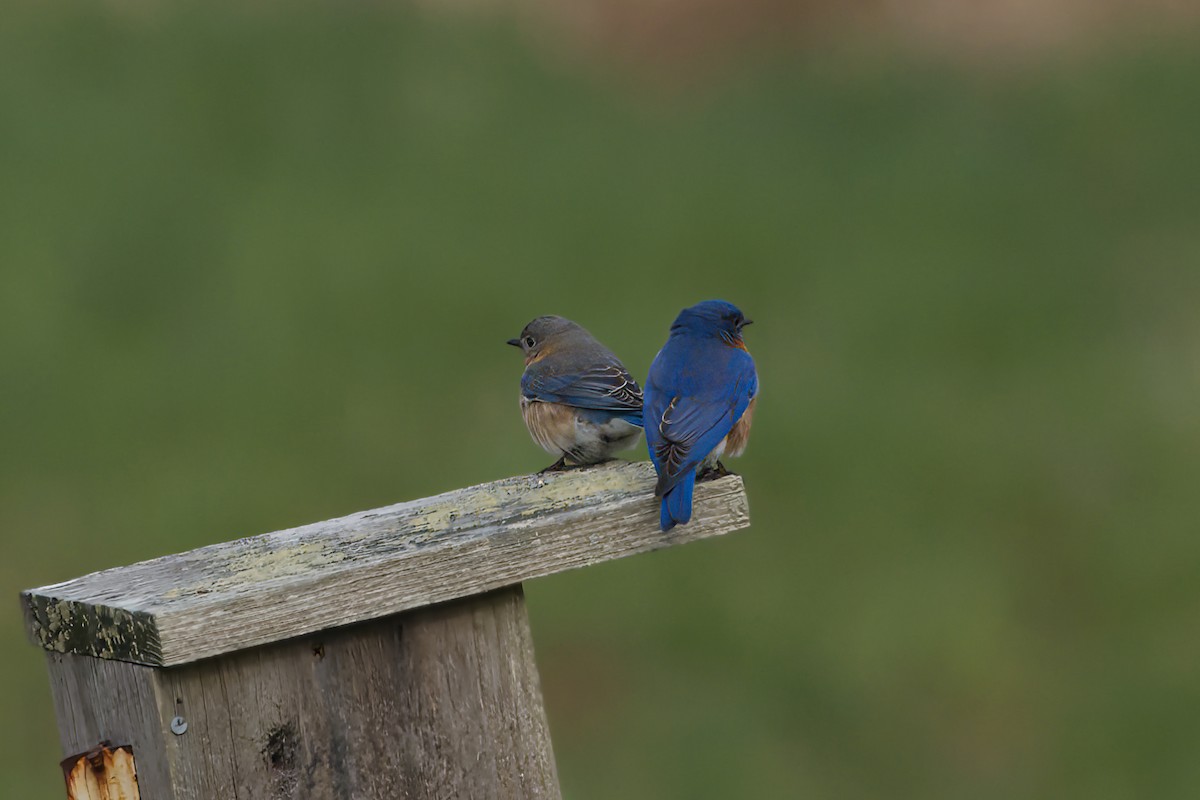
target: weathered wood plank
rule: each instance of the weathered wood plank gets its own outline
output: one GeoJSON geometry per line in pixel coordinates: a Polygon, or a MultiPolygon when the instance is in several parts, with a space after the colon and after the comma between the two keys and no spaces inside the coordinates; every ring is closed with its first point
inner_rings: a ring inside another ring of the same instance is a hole
{"type": "Polygon", "coordinates": [[[44,648],[153,665],[175,665],[492,590],[532,578],[733,531],[749,525],[748,506],[741,478],[732,476],[697,485],[693,521],[664,535],[658,528],[658,504],[651,494],[655,475],[649,463],[619,463],[543,476],[520,476],[297,528],[229,542],[102,572],[22,593],[31,637],[44,648]]]}
{"type": "Polygon", "coordinates": [[[71,654],[48,654],[64,750],[73,754],[115,736],[133,744],[142,796],[159,800],[280,800],[284,798],[386,800],[470,797],[517,800],[560,797],[522,589],[514,587],[176,667],[156,668],[71,654]],[[186,723],[176,733],[170,725],[175,717],[186,723]]]}
{"type": "Polygon", "coordinates": [[[63,753],[67,755],[89,751],[105,740],[131,747],[136,755],[138,783],[143,798],[170,797],[163,737],[171,735],[158,717],[158,701],[157,670],[145,666],[72,654],[47,653],[47,663],[53,700],[63,753]]]}

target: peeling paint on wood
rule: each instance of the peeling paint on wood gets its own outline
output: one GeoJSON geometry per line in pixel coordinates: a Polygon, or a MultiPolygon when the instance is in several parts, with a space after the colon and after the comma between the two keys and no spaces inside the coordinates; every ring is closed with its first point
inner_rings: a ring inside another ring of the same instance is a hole
{"type": "Polygon", "coordinates": [[[111,747],[105,742],[95,749],[63,760],[62,765],[66,782],[68,800],[140,800],[139,790],[132,748],[127,746],[111,747]]]}
{"type": "Polygon", "coordinates": [[[750,520],[742,479],[731,476],[697,485],[693,521],[664,535],[658,528],[658,501],[653,497],[654,471],[648,462],[620,462],[561,473],[515,477],[288,530],[238,540],[105,571],[22,593],[31,638],[48,650],[161,666],[175,665],[476,594],[536,577],[746,528],[750,520]]]}

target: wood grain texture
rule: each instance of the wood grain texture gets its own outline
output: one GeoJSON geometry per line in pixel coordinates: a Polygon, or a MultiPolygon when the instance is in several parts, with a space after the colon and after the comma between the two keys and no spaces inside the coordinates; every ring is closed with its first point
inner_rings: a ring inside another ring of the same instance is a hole
{"type": "Polygon", "coordinates": [[[145,666],[72,654],[47,653],[47,663],[57,723],[64,755],[78,754],[91,750],[104,741],[130,746],[136,755],[139,789],[145,798],[169,797],[164,745],[165,737],[171,735],[166,725],[158,717],[158,670],[145,666]]]}
{"type": "Polygon", "coordinates": [[[697,485],[693,521],[664,535],[658,528],[658,503],[652,495],[654,471],[648,463],[619,462],[565,473],[516,477],[306,526],[229,542],[105,571],[22,593],[30,636],[46,649],[163,666],[176,665],[492,590],[533,578],[737,530],[749,524],[748,506],[741,478],[732,476],[697,485]]]}
{"type": "Polygon", "coordinates": [[[178,667],[154,668],[81,656],[50,654],[65,749],[78,753],[80,743],[126,735],[135,748],[142,796],[165,800],[281,800],[285,798],[376,800],[443,798],[558,799],[560,795],[521,586],[515,586],[474,597],[178,667]],[[170,720],[178,715],[188,723],[182,736],[170,731],[170,720]]]}

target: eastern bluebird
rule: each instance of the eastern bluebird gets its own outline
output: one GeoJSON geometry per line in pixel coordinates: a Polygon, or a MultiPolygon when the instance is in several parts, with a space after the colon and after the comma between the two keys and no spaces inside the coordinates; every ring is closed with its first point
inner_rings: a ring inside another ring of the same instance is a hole
{"type": "Polygon", "coordinates": [[[568,460],[576,465],[594,464],[609,459],[614,452],[633,447],[642,431],[642,391],[617,357],[586,330],[572,321],[556,316],[542,316],[526,325],[519,338],[508,340],[508,344],[522,348],[525,355],[525,368],[521,382],[520,406],[525,423],[533,439],[548,452],[559,456],[558,460],[542,472],[563,469],[568,460]]]}
{"type": "Polygon", "coordinates": [[[661,497],[660,524],[663,532],[690,520],[696,472],[713,468],[723,469],[718,460],[725,453],[738,457],[746,447],[758,390],[756,368],[741,336],[742,328],[750,323],[738,308],[727,302],[712,299],[682,310],[674,321],[667,342],[652,363],[645,387],[646,443],[659,476],[654,495],[661,497]]]}

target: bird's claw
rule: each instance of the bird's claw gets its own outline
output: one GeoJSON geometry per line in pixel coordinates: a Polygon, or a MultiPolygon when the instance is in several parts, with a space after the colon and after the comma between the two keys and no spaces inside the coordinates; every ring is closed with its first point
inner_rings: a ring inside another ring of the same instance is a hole
{"type": "Polygon", "coordinates": [[[564,471],[568,469],[566,462],[566,456],[564,455],[552,464],[535,473],[539,475],[564,471]]]}
{"type": "Polygon", "coordinates": [[[735,474],[726,468],[722,462],[718,460],[715,465],[703,468],[697,475],[696,481],[703,481],[714,480],[735,474]]]}

